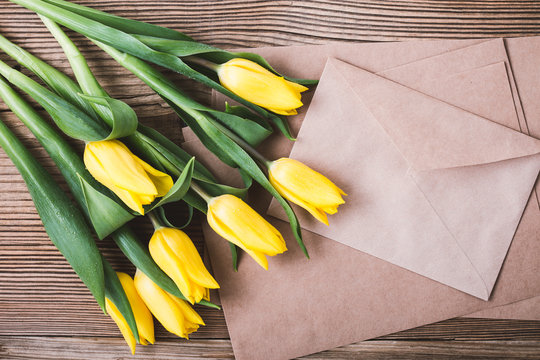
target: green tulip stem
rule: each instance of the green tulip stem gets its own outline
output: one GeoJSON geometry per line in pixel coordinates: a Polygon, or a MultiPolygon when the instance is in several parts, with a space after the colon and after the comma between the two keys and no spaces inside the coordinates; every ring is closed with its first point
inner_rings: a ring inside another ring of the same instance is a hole
{"type": "Polygon", "coordinates": [[[218,122],[215,122],[214,124],[216,128],[217,128],[223,133],[230,138],[235,142],[251,156],[258,161],[268,169],[272,162],[266,158],[253,147],[229,129],[218,122]]]}
{"type": "Polygon", "coordinates": [[[153,226],[155,230],[157,230],[165,226],[161,223],[159,219],[153,212],[148,212],[147,215],[153,226]]]}
{"type": "Polygon", "coordinates": [[[193,56],[189,56],[184,58],[185,61],[197,64],[214,71],[217,72],[220,65],[216,64],[205,59],[193,56]]]}
{"type": "Polygon", "coordinates": [[[196,183],[192,181],[191,184],[191,189],[194,191],[202,198],[208,203],[212,198],[212,196],[205,191],[201,186],[196,183]]]}

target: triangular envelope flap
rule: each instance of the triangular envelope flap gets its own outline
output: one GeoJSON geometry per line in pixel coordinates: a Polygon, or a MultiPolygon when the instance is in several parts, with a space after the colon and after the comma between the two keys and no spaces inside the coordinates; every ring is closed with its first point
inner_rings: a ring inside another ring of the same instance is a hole
{"type": "Polygon", "coordinates": [[[484,281],[489,295],[496,281],[498,274],[540,171],[540,155],[535,155],[475,166],[430,170],[411,173],[417,184],[459,245],[467,255],[481,277],[484,281]]]}
{"type": "Polygon", "coordinates": [[[412,167],[418,170],[475,165],[535,154],[540,152],[540,141],[453,106],[389,80],[335,59],[328,60],[344,75],[352,89],[362,100],[392,139],[412,167]]]}

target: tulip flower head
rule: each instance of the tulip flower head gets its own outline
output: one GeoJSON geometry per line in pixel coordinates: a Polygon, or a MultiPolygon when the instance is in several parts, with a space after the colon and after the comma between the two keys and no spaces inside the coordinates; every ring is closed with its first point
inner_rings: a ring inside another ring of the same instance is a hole
{"type": "Polygon", "coordinates": [[[185,301],[163,290],[142,272],[138,269],[135,275],[134,282],[137,291],[151,312],[169,332],[173,333],[178,336],[188,339],[189,334],[196,331],[200,325],[205,325],[204,322],[197,312],[185,301]]]}
{"type": "MultiPolygon", "coordinates": [[[[141,344],[146,345],[149,343],[153,344],[155,341],[153,319],[151,314],[143,301],[138,294],[135,288],[133,279],[128,274],[117,272],[118,277],[130,304],[134,315],[141,344]]],[[[136,341],[130,328],[123,316],[111,300],[106,297],[106,308],[107,312],[115,322],[120,330],[130,348],[133,355],[135,352],[136,341]]]]}
{"type": "Polygon", "coordinates": [[[280,232],[269,223],[248,205],[238,197],[229,194],[225,194],[211,199],[208,203],[208,208],[207,219],[209,224],[215,232],[230,242],[240,247],[245,251],[266,270],[268,269],[268,263],[265,255],[272,256],[285,252],[287,250],[285,242],[280,232]]]}
{"type": "Polygon", "coordinates": [[[258,64],[249,60],[240,58],[236,58],[217,66],[217,74],[222,85],[229,90],[239,96],[255,104],[281,115],[292,115],[297,113],[296,109],[303,105],[301,101],[301,92],[308,90],[308,88],[299,84],[292,82],[274,74],[258,64]]]}
{"type": "Polygon", "coordinates": [[[149,243],[149,251],[157,265],[174,281],[182,293],[192,304],[199,301],[204,298],[209,288],[219,288],[219,285],[205,267],[201,258],[191,239],[181,230],[172,228],[162,227],[155,231],[149,243]]]}
{"type": "Polygon", "coordinates": [[[121,142],[117,140],[105,140],[86,143],[84,154],[84,162],[88,170],[94,178],[115,193],[129,208],[144,215],[143,205],[151,204],[156,197],[164,196],[170,189],[173,185],[172,179],[169,175],[157,170],[136,156],[121,142]]]}
{"type": "Polygon", "coordinates": [[[313,170],[304,164],[296,160],[288,158],[281,158],[272,162],[269,168],[269,180],[276,190],[286,199],[302,207],[312,214],[316,219],[327,225],[328,225],[327,213],[332,214],[336,213],[339,205],[345,203],[341,195],[347,195],[327,178],[321,174],[313,170]]]}

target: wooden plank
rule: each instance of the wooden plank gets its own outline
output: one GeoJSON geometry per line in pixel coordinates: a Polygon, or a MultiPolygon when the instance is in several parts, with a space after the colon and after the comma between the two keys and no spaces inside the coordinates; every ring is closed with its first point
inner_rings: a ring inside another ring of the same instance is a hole
{"type": "MultiPolygon", "coordinates": [[[[55,337],[44,338],[40,337],[28,337],[0,336],[0,358],[4,359],[33,360],[59,360],[84,359],[101,360],[110,359],[117,354],[122,354],[121,359],[145,359],[149,360],[190,359],[234,359],[230,340],[193,340],[189,341],[181,340],[176,341],[168,340],[161,341],[157,344],[146,346],[138,346],[134,356],[129,355],[129,351],[123,339],[117,338],[99,338],[55,337]]],[[[300,359],[358,359],[369,360],[392,359],[456,359],[471,358],[494,359],[538,359],[539,341],[507,341],[495,343],[483,341],[469,342],[465,343],[446,341],[418,341],[402,342],[377,340],[357,343],[306,356],[300,359]]]]}

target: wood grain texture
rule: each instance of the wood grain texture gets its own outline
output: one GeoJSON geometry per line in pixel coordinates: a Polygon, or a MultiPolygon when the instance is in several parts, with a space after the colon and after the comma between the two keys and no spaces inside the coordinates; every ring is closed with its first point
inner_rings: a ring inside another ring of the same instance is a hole
{"type": "MultiPolygon", "coordinates": [[[[521,341],[503,341],[499,342],[481,341],[463,343],[450,341],[417,341],[401,342],[395,341],[373,340],[349,345],[302,357],[300,359],[324,360],[329,359],[358,359],[360,353],[363,360],[402,359],[483,359],[487,358],[510,359],[538,359],[537,342],[521,341]]],[[[119,354],[126,351],[126,344],[119,338],[57,337],[46,338],[38,337],[0,337],[0,357],[4,359],[61,360],[82,359],[105,360],[111,359],[111,353],[119,354]],[[36,348],[40,349],[39,353],[34,352],[36,348]]],[[[234,358],[232,348],[229,340],[163,340],[152,346],[138,346],[136,354],[132,356],[126,354],[114,358],[116,359],[141,359],[154,360],[197,359],[201,358],[214,360],[234,358]]]]}
{"type": "MultiPolygon", "coordinates": [[[[154,0],[87,0],[78,2],[115,14],[180,30],[200,41],[227,48],[327,43],[331,41],[386,41],[437,38],[467,38],[540,35],[540,3],[536,1],[355,1],[256,1],[234,0],[212,1],[154,0]]],[[[113,322],[101,312],[86,289],[48,239],[21,177],[4,153],[0,149],[0,359],[64,359],[83,358],[94,359],[131,358],[113,322]]],[[[313,359],[363,358],[367,359],[430,358],[446,359],[469,358],[538,358],[540,353],[540,322],[478,319],[453,319],[309,356],[313,359]]],[[[182,140],[177,118],[158,96],[81,36],[70,33],[86,57],[99,80],[111,94],[133,106],[143,123],[163,131],[174,141],[182,140]]],[[[158,345],[139,349],[136,358],[154,359],[195,358],[221,359],[233,357],[224,319],[220,311],[198,308],[208,326],[200,329],[189,342],[175,338],[159,327],[157,331],[158,345]]],[[[34,14],[6,0],[0,0],[0,33],[70,75],[70,69],[59,47],[34,14]]],[[[60,175],[31,134],[0,103],[0,119],[8,124],[57,180],[60,175]]],[[[101,249],[117,270],[132,272],[133,268],[109,240],[98,243],[101,249]]],[[[198,100],[208,104],[210,91],[172,73],[166,73],[198,100]]],[[[198,246],[202,246],[201,222],[196,221],[188,230],[198,246]]],[[[150,225],[138,220],[134,227],[142,239],[150,237],[150,225]]],[[[173,209],[179,218],[186,214],[181,206],[173,209]]],[[[79,150],[82,144],[70,141],[79,150]]]]}

